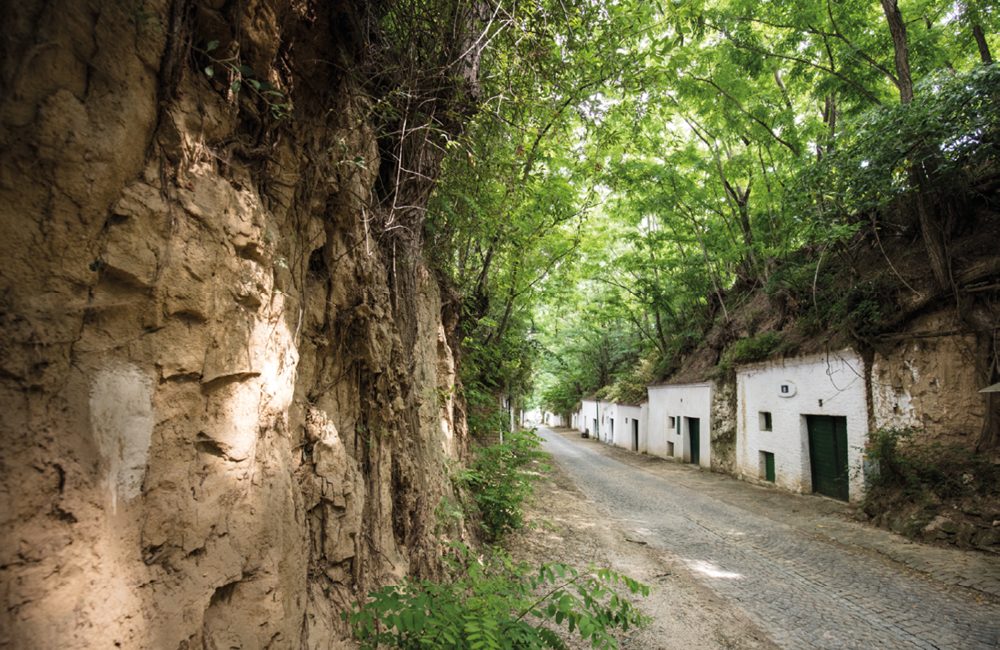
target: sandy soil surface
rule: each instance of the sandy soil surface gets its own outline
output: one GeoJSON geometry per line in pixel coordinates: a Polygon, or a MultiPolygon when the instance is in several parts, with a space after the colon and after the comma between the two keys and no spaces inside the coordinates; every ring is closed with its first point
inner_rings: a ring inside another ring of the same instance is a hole
{"type": "MultiPolygon", "coordinates": [[[[534,564],[542,562],[559,562],[583,568],[590,566],[609,567],[651,586],[651,595],[635,602],[652,621],[647,627],[619,635],[620,647],[639,649],[761,649],[777,648],[756,625],[696,581],[686,566],[675,556],[652,548],[628,533],[624,523],[605,514],[590,501],[557,466],[553,465],[551,471],[541,477],[537,484],[533,501],[528,510],[528,527],[511,537],[506,545],[515,558],[534,564]]],[[[589,644],[571,640],[570,648],[587,648],[589,644]]]]}

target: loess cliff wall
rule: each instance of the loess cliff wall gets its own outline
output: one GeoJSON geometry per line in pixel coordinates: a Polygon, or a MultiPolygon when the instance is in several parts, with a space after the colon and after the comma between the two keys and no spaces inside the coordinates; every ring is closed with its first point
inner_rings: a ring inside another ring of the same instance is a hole
{"type": "Polygon", "coordinates": [[[435,508],[452,491],[447,469],[465,453],[466,435],[438,282],[422,261],[412,221],[406,238],[389,230],[377,187],[384,156],[372,118],[373,93],[345,71],[364,62],[355,5],[335,2],[138,0],[134,2],[70,1],[4,3],[0,9],[0,256],[0,444],[0,582],[4,591],[0,648],[338,648],[346,635],[339,613],[364,590],[407,574],[434,575],[441,553],[435,508]]]}

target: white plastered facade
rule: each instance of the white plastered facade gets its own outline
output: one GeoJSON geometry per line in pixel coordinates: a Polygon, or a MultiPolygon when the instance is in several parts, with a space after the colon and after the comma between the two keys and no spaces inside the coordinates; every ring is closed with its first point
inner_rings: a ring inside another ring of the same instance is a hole
{"type": "Polygon", "coordinates": [[[698,466],[711,468],[711,423],[712,383],[703,383],[649,386],[648,392],[646,431],[644,443],[640,448],[650,454],[687,462],[692,461],[692,447],[691,440],[692,420],[697,420],[699,457],[698,466]]]}
{"type": "Polygon", "coordinates": [[[598,430],[602,428],[601,420],[604,416],[603,409],[600,408],[600,401],[593,399],[583,399],[582,401],[578,419],[578,429],[581,433],[588,432],[591,438],[596,438],[598,430]]]}
{"type": "MultiPolygon", "coordinates": [[[[611,442],[614,433],[615,417],[615,404],[604,400],[598,400],[597,405],[598,419],[599,423],[597,439],[603,442],[611,442]]],[[[595,437],[592,431],[590,436],[595,437]]]]}
{"type": "Polygon", "coordinates": [[[616,446],[633,451],[638,451],[636,442],[644,437],[645,424],[642,418],[643,411],[640,405],[620,404],[614,404],[611,411],[614,418],[614,437],[610,442],[616,446]],[[636,426],[638,430],[638,436],[636,436],[636,426]]]}
{"type": "Polygon", "coordinates": [[[822,415],[846,418],[849,482],[849,499],[854,502],[863,496],[864,482],[862,468],[864,447],[868,432],[867,406],[864,362],[852,349],[837,352],[740,367],[737,371],[737,470],[741,478],[756,482],[764,482],[764,452],[773,453],[776,485],[793,491],[808,493],[813,491],[809,449],[807,415],[822,415]],[[769,413],[771,429],[767,431],[763,413],[769,413]]]}

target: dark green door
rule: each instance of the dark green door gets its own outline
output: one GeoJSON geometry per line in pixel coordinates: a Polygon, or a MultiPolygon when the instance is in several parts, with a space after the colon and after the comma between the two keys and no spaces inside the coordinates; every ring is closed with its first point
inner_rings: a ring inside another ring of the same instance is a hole
{"type": "Polygon", "coordinates": [[[811,471],[813,491],[835,498],[847,501],[849,496],[846,417],[839,417],[808,415],[807,420],[811,471]]]}
{"type": "Polygon", "coordinates": [[[639,447],[639,425],[638,420],[633,418],[632,422],[633,426],[633,445],[632,447],[633,451],[638,451],[639,447]]]}
{"type": "Polygon", "coordinates": [[[774,456],[773,452],[762,452],[764,457],[765,467],[765,480],[772,483],[776,481],[775,464],[774,456]]]}
{"type": "Polygon", "coordinates": [[[688,422],[691,457],[691,464],[700,464],[700,422],[698,418],[686,418],[688,422]]]}

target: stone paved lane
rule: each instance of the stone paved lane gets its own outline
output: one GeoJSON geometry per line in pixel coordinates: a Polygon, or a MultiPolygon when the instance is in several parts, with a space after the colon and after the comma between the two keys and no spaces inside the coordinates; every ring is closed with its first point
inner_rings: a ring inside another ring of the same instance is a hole
{"type": "MultiPolygon", "coordinates": [[[[789,648],[917,648],[1000,649],[1000,599],[986,592],[949,585],[892,559],[894,545],[902,547],[900,555],[920,555],[919,548],[899,538],[889,540],[883,532],[853,524],[849,542],[838,541],[838,536],[825,534],[824,529],[843,530],[840,503],[827,506],[828,500],[819,497],[784,494],[753,500],[752,494],[777,493],[717,475],[710,475],[679,464],[643,459],[653,470],[623,460],[623,454],[596,443],[542,429],[546,450],[596,504],[619,518],[648,544],[677,556],[705,584],[747,614],[781,646],[789,648]],[[816,511],[832,511],[836,514],[816,515],[816,511]]],[[[975,558],[987,583],[1000,577],[1000,561],[981,556],[975,558]]],[[[928,549],[928,556],[940,564],[939,549],[928,549]]]]}

